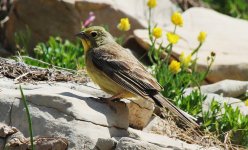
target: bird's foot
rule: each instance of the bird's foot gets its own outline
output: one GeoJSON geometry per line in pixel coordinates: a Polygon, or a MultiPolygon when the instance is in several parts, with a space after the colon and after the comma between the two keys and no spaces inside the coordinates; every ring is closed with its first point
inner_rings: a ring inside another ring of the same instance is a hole
{"type": "Polygon", "coordinates": [[[122,99],[118,98],[112,99],[111,97],[109,98],[99,97],[100,102],[105,103],[112,109],[110,110],[114,110],[112,111],[117,112],[117,109],[115,108],[115,104],[113,103],[118,102],[122,99]]]}
{"type": "Polygon", "coordinates": [[[102,97],[97,98],[102,102],[105,103],[115,102],[119,102],[121,99],[120,98],[116,98],[110,97],[108,98],[102,97]]]}

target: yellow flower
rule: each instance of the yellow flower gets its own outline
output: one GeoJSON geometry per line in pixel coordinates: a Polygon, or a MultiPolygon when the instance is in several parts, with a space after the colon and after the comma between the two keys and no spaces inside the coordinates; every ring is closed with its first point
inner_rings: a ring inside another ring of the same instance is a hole
{"type": "Polygon", "coordinates": [[[180,62],[176,61],[177,60],[172,60],[172,61],[169,66],[169,70],[173,73],[175,74],[181,71],[180,65],[181,66],[180,62]]]}
{"type": "Polygon", "coordinates": [[[170,42],[168,43],[175,44],[178,42],[179,38],[180,37],[176,34],[168,32],[166,35],[167,35],[167,40],[170,42]]]}
{"type": "Polygon", "coordinates": [[[201,44],[202,43],[205,41],[207,34],[207,33],[202,31],[202,33],[201,31],[198,36],[198,40],[201,44]]]}
{"type": "Polygon", "coordinates": [[[152,33],[155,38],[157,39],[161,37],[162,35],[162,28],[158,27],[156,27],[153,29],[153,33],[152,33]]]}
{"type": "Polygon", "coordinates": [[[117,26],[118,29],[122,31],[126,31],[130,30],[131,26],[129,22],[129,19],[127,18],[122,18],[120,21],[120,22],[117,26]]]}
{"type": "Polygon", "coordinates": [[[246,100],[245,101],[245,105],[248,106],[248,99],[246,100]]]}
{"type": "Polygon", "coordinates": [[[190,66],[191,64],[191,57],[192,57],[190,53],[188,56],[185,56],[184,52],[182,52],[179,58],[179,59],[182,64],[182,66],[184,66],[186,68],[190,66]]]}
{"type": "Polygon", "coordinates": [[[177,25],[181,27],[183,26],[183,19],[180,13],[178,12],[174,12],[172,16],[171,15],[171,20],[174,25],[177,25]]]}
{"type": "Polygon", "coordinates": [[[149,8],[153,8],[157,6],[157,0],[148,0],[147,5],[149,8]]]}

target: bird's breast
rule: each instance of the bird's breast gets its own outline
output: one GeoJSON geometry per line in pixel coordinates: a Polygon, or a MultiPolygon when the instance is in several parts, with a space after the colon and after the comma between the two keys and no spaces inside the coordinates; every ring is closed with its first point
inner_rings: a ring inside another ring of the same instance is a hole
{"type": "Polygon", "coordinates": [[[114,95],[122,93],[126,93],[126,97],[133,97],[134,95],[119,85],[115,82],[109,77],[101,70],[100,70],[94,65],[90,56],[91,55],[86,55],[86,67],[87,73],[94,83],[96,83],[101,89],[107,93],[114,95]]]}

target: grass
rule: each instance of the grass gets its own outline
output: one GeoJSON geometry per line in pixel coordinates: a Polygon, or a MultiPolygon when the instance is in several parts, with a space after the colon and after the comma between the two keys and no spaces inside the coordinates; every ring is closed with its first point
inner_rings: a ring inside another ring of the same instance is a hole
{"type": "Polygon", "coordinates": [[[211,7],[216,10],[220,12],[231,16],[248,20],[248,1],[246,0],[214,0],[202,0],[205,2],[211,6],[209,7],[211,7]]]}
{"type": "Polygon", "coordinates": [[[33,133],[32,126],[32,122],[28,106],[26,98],[24,95],[21,85],[19,87],[21,94],[21,98],[25,107],[26,112],[28,120],[29,130],[30,139],[31,143],[31,149],[34,150],[34,146],[33,133]]]}
{"type": "Polygon", "coordinates": [[[36,47],[34,49],[35,54],[35,58],[46,62],[53,65],[65,68],[72,69],[77,70],[75,69],[80,69],[84,68],[85,64],[84,65],[83,48],[81,42],[77,41],[73,43],[68,40],[63,40],[59,37],[50,37],[47,43],[38,43],[36,47]]]}
{"type": "Polygon", "coordinates": [[[80,41],[76,39],[75,43],[68,40],[64,40],[59,37],[53,37],[51,36],[47,42],[41,42],[36,45],[33,51],[34,51],[34,55],[33,57],[29,56],[29,43],[31,35],[30,29],[26,28],[26,30],[17,32],[15,35],[15,38],[16,46],[20,55],[25,57],[22,57],[25,63],[29,64],[30,65],[37,66],[45,68],[51,68],[55,66],[57,67],[70,69],[74,70],[78,70],[83,69],[85,65],[84,62],[83,47],[80,41]],[[36,60],[41,60],[39,61],[36,60]]]}

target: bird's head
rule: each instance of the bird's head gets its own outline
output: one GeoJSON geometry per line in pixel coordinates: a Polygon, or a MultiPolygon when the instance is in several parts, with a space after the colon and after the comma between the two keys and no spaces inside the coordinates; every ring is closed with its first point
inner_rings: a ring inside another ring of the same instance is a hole
{"type": "Polygon", "coordinates": [[[93,27],[85,28],[84,30],[77,34],[75,35],[78,36],[80,38],[83,44],[85,52],[86,51],[87,51],[91,48],[95,48],[109,43],[114,42],[114,40],[110,33],[106,31],[103,27],[97,26],[91,26],[93,27]]]}

